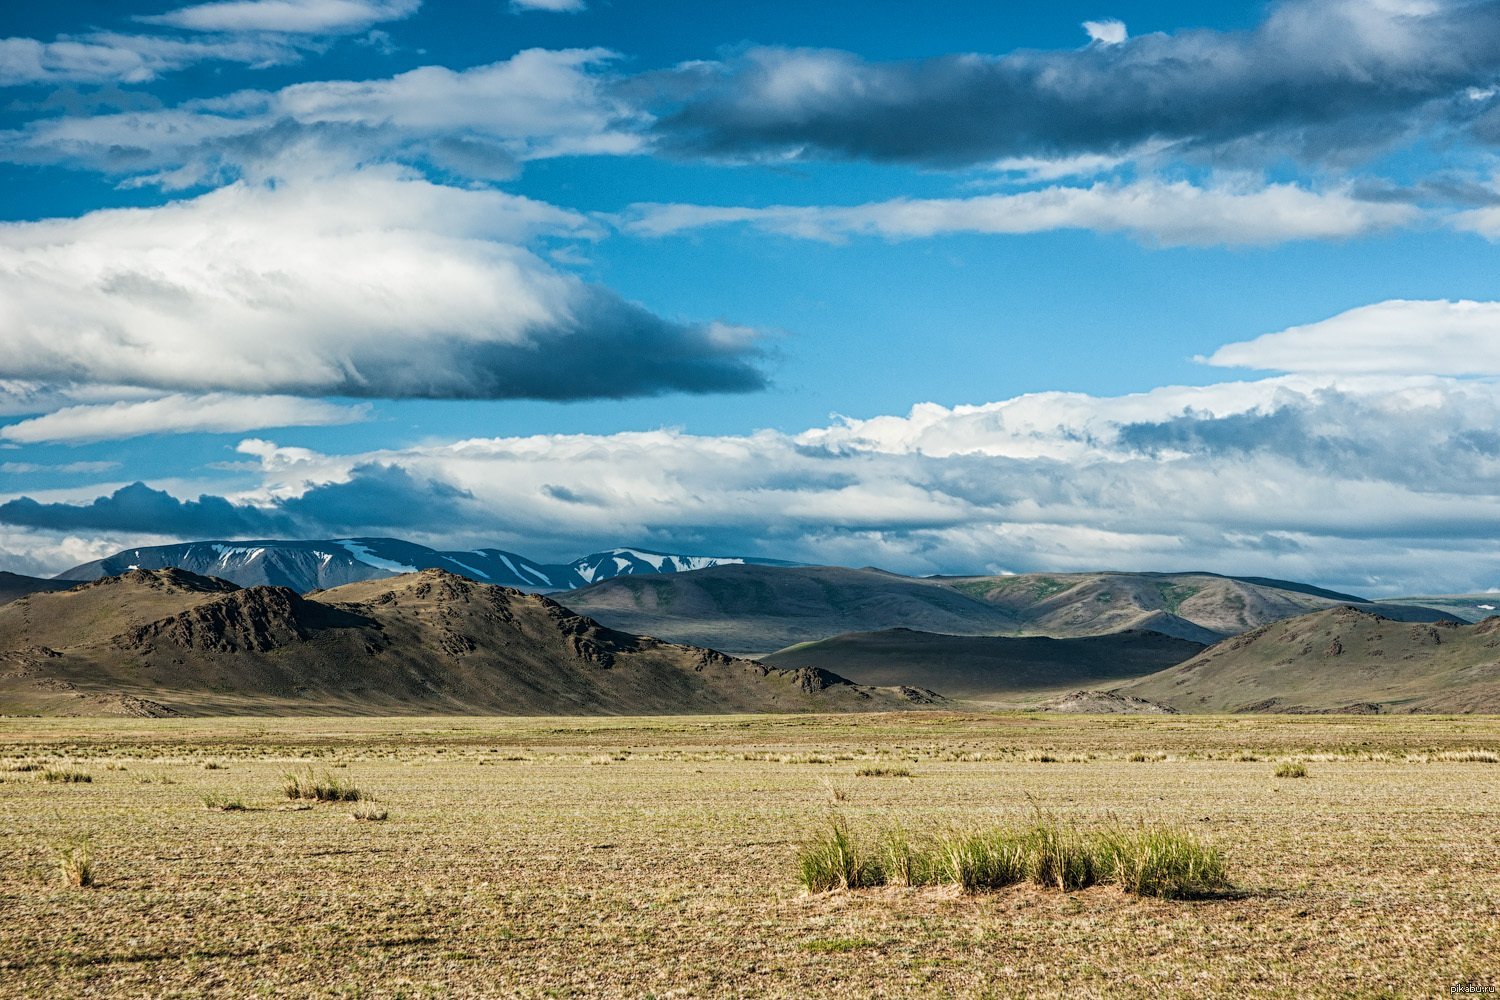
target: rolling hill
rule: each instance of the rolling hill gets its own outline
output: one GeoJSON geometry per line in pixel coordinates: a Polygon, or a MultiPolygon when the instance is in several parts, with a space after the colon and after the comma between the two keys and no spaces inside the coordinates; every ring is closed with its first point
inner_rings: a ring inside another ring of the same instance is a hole
{"type": "Polygon", "coordinates": [[[610,630],[539,595],[478,583],[438,570],[352,584],[304,597],[285,587],[244,587],[174,569],[134,571],[58,593],[36,593],[0,607],[0,712],[54,714],[210,715],[219,714],[623,714],[892,709],[932,702],[930,693],[862,687],[818,669],[782,670],[715,652],[610,630]]]}
{"type": "Polygon", "coordinates": [[[1157,701],[1184,712],[1500,712],[1500,616],[1472,624],[1448,622],[1416,623],[1396,621],[1347,605],[1274,623],[1221,642],[1177,666],[1115,688],[1116,693],[1157,701]]]}
{"type": "Polygon", "coordinates": [[[77,585],[74,581],[38,578],[8,572],[0,571],[0,606],[32,593],[65,590],[77,585]]]}
{"type": "Polygon", "coordinates": [[[940,690],[945,696],[997,704],[1012,704],[1082,687],[1111,687],[1123,681],[1137,679],[1181,662],[1204,650],[1202,644],[1156,633],[1132,630],[1081,638],[953,636],[899,629],[847,634],[828,639],[796,645],[762,658],[763,663],[783,668],[816,667],[871,685],[907,685],[940,690]]]}
{"type": "Polygon", "coordinates": [[[1205,644],[1273,621],[1355,601],[1391,616],[1422,620],[1457,619],[1442,610],[1375,604],[1301,584],[1264,580],[1243,580],[1207,574],[1032,574],[1015,576],[909,578],[872,569],[738,565],[724,566],[668,576],[618,578],[556,596],[570,606],[613,627],[746,654],[756,654],[848,633],[900,628],[953,635],[1046,635],[1063,638],[1103,634],[1131,629],[1156,632],[1205,644]]]}
{"type": "Polygon", "coordinates": [[[1020,623],[1012,613],[959,592],[941,582],[903,577],[878,570],[814,567],[721,566],[673,576],[620,578],[559,596],[568,605],[613,627],[741,653],[764,653],[798,643],[850,632],[902,627],[949,634],[993,634],[1014,631],[1020,623]]]}
{"type": "MultiPolygon", "coordinates": [[[[347,538],[314,540],[204,541],[130,549],[63,571],[58,580],[83,581],[118,575],[136,569],[178,568],[245,586],[283,586],[300,593],[429,569],[440,569],[480,582],[544,592],[567,590],[623,575],[673,573],[720,565],[758,561],[737,557],[695,556],[659,553],[636,548],[617,548],[594,553],[565,564],[542,564],[515,553],[492,548],[458,551],[440,551],[395,538],[347,538]]],[[[761,565],[778,565],[774,561],[760,560],[761,565]]]]}

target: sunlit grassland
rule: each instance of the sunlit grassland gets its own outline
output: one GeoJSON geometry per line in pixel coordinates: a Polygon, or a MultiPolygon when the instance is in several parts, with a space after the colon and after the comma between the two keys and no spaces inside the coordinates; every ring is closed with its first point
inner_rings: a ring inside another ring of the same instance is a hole
{"type": "Polygon", "coordinates": [[[1096,718],[923,714],[862,717],[311,720],[0,720],[0,995],[654,996],[861,996],[1445,995],[1455,982],[1500,980],[1500,764],[1500,720],[1376,717],[1096,718]],[[1029,882],[969,895],[950,885],[807,893],[799,879],[799,855],[835,821],[873,843],[894,826],[917,836],[1030,825],[1039,817],[1085,832],[1153,825],[1184,830],[1221,851],[1233,891],[1207,899],[1167,900],[1133,895],[1110,883],[1068,893],[1029,882]],[[294,772],[356,788],[375,804],[289,800],[282,784],[294,772]],[[92,888],[59,877],[59,846],[87,842],[92,888]],[[92,782],[46,782],[45,769],[86,771],[92,782]],[[1308,763],[1307,779],[1276,778],[1279,763],[1308,763]],[[379,808],[384,822],[354,822],[356,808],[379,808]],[[906,773],[891,781],[857,776],[873,768],[906,773]]]}

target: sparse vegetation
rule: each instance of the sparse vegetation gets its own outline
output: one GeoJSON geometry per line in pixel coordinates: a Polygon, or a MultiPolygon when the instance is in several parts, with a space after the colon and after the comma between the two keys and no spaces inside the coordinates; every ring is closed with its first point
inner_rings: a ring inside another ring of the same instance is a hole
{"type": "Polygon", "coordinates": [[[1306,765],[1300,762],[1284,762],[1275,767],[1274,777],[1288,779],[1307,778],[1309,774],[1306,765]]]}
{"type": "Polygon", "coordinates": [[[246,807],[241,799],[227,796],[223,794],[210,792],[201,796],[204,808],[211,811],[232,812],[246,811],[246,807]]]}
{"type": "Polygon", "coordinates": [[[1383,716],[1094,717],[926,712],[917,715],[498,719],[0,719],[0,769],[25,761],[92,771],[93,785],[49,785],[24,772],[1,784],[0,1000],[39,996],[276,995],[331,1000],[379,977],[411,995],[631,995],[865,997],[1172,994],[1298,996],[1347,992],[1347,970],[1370,970],[1376,990],[1395,997],[1431,994],[1436,970],[1481,981],[1494,948],[1491,912],[1500,863],[1493,846],[1491,763],[1449,762],[1443,756],[1500,750],[1500,718],[1383,716]],[[947,842],[977,836],[1015,844],[1046,820],[1097,845],[1097,886],[1065,895],[1016,869],[1004,880],[969,862],[969,882],[1019,881],[966,895],[940,865],[947,842]],[[831,808],[843,815],[857,856],[876,861],[885,886],[853,892],[803,892],[799,845],[829,833],[831,808]],[[295,769],[316,784],[325,767],[367,793],[358,802],[332,805],[282,797],[281,775],[295,769]],[[63,889],[56,843],[90,831],[95,889],[63,889]],[[1318,781],[1267,781],[1279,761],[1303,761],[1318,781]],[[913,781],[854,778],[857,767],[910,766],[913,781]],[[200,795],[242,796],[248,813],[205,812],[200,795]],[[385,823],[350,818],[363,805],[390,807],[385,823]],[[589,757],[624,750],[630,762],[589,768],[589,757]],[[1210,890],[1216,855],[1234,888],[1210,890]],[[847,802],[829,803],[824,778],[848,788],[847,802]],[[1023,762],[1034,751],[1062,759],[1044,767],[1023,762]],[[810,755],[834,759],[833,767],[805,766],[810,755]],[[1164,758],[1143,768],[1132,753],[1164,758]],[[212,758],[232,770],[203,771],[212,758]]]}

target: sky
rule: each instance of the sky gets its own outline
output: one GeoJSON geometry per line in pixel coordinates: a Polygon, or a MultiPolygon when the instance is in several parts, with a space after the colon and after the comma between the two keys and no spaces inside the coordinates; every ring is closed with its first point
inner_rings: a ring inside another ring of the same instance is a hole
{"type": "Polygon", "coordinates": [[[883,568],[909,574],[1153,569],[1272,576],[1377,596],[1491,591],[1500,583],[1500,1],[1368,0],[1002,4],[987,0],[718,4],[669,0],[56,0],[0,8],[0,569],[46,576],[126,547],[193,539],[391,535],[443,548],[500,547],[550,562],[615,545],[883,568]]]}

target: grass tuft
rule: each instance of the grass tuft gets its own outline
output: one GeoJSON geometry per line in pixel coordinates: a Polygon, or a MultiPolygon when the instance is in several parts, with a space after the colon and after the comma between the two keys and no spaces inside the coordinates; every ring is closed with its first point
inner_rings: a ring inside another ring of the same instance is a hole
{"type": "Polygon", "coordinates": [[[1309,776],[1305,764],[1298,762],[1288,762],[1277,765],[1273,775],[1278,778],[1305,778],[1309,776]]]}
{"type": "Polygon", "coordinates": [[[91,844],[87,837],[74,837],[57,845],[55,851],[59,874],[64,885],[71,888],[88,888],[96,885],[96,874],[93,866],[91,844]]]}
{"type": "Polygon", "coordinates": [[[89,773],[81,770],[70,768],[46,768],[39,772],[40,780],[50,783],[91,783],[93,779],[89,773]]]}
{"type": "Polygon", "coordinates": [[[958,885],[966,894],[994,890],[1024,881],[1027,876],[1027,861],[1023,844],[1006,830],[987,833],[955,835],[944,840],[937,846],[937,867],[944,881],[958,885]]]}
{"type": "Polygon", "coordinates": [[[239,812],[247,809],[242,800],[217,793],[206,793],[200,796],[205,809],[212,811],[229,812],[239,812]]]}
{"type": "Polygon", "coordinates": [[[283,791],[286,798],[296,801],[339,802],[354,802],[362,799],[362,793],[357,787],[325,772],[321,778],[315,779],[310,770],[303,772],[287,772],[283,778],[283,791]]]}
{"type": "Polygon", "coordinates": [[[886,830],[873,851],[861,845],[841,819],[835,821],[827,835],[807,846],[799,857],[801,881],[811,893],[892,885],[915,886],[951,884],[970,894],[994,891],[1026,881],[1065,892],[1112,882],[1128,893],[1170,899],[1203,897],[1229,889],[1226,863],[1219,850],[1178,829],[1158,827],[1116,828],[1090,833],[1047,819],[1020,830],[1007,828],[953,834],[919,847],[900,826],[886,830]]]}
{"type": "Polygon", "coordinates": [[[899,777],[910,778],[914,776],[910,768],[903,767],[881,766],[879,767],[862,767],[855,772],[857,777],[899,777]]]}
{"type": "Polygon", "coordinates": [[[1166,899],[1194,898],[1224,891],[1229,887],[1226,863],[1220,851],[1181,830],[1143,827],[1133,830],[1115,829],[1100,835],[1101,866],[1107,878],[1129,893],[1166,899]]]}
{"type": "Polygon", "coordinates": [[[1024,852],[1027,877],[1036,884],[1065,891],[1085,888],[1099,882],[1103,868],[1096,840],[1053,821],[1044,821],[1037,824],[1022,834],[1020,848],[1024,852]]]}
{"type": "Polygon", "coordinates": [[[914,887],[934,884],[942,879],[935,854],[929,849],[925,850],[913,845],[903,828],[896,826],[887,831],[881,839],[881,865],[890,884],[914,887]]]}
{"type": "Polygon", "coordinates": [[[1464,750],[1439,753],[1435,759],[1447,762],[1494,763],[1500,763],[1500,753],[1477,750],[1464,750]]]}
{"type": "Polygon", "coordinates": [[[351,814],[351,818],[357,821],[368,822],[376,822],[385,821],[388,817],[388,810],[367,802],[356,807],[351,814]]]}
{"type": "Polygon", "coordinates": [[[812,892],[867,888],[887,884],[887,874],[878,857],[868,854],[856,840],[842,819],[836,819],[827,834],[805,846],[799,857],[800,878],[804,886],[812,892]]]}

